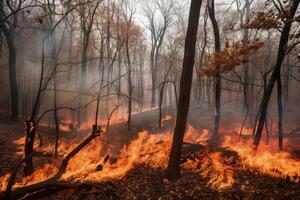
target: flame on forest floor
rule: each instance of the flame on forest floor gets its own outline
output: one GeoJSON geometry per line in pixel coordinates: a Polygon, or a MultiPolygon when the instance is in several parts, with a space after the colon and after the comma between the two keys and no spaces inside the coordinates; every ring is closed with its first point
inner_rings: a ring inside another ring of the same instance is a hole
{"type": "Polygon", "coordinates": [[[280,152],[275,144],[271,144],[267,145],[262,142],[261,143],[257,150],[254,150],[253,141],[249,139],[242,141],[243,140],[238,141],[229,136],[226,136],[222,146],[228,147],[232,150],[237,152],[241,160],[241,164],[243,169],[250,169],[257,170],[262,173],[267,174],[271,176],[281,178],[288,179],[295,182],[300,182],[300,161],[292,158],[289,153],[284,151],[280,152]]]}
{"type": "Polygon", "coordinates": [[[223,158],[221,154],[222,153],[216,152],[212,153],[204,152],[205,155],[200,159],[198,158],[192,160],[188,160],[187,162],[183,164],[183,168],[197,173],[201,176],[207,177],[209,179],[208,184],[210,186],[214,189],[219,190],[223,190],[228,189],[232,187],[235,181],[234,178],[234,172],[233,168],[230,164],[226,164],[231,162],[227,161],[233,158],[223,158]]]}
{"type": "MultiPolygon", "coordinates": [[[[65,181],[74,181],[78,182],[91,181],[97,182],[110,179],[120,179],[126,175],[126,173],[138,165],[144,164],[156,168],[166,168],[172,141],[172,132],[156,134],[150,134],[146,131],[141,131],[137,138],[121,149],[118,154],[111,146],[108,153],[113,159],[114,155],[117,160],[103,163],[103,159],[107,154],[103,154],[102,150],[103,146],[102,139],[96,139],[69,161],[67,170],[61,179],[65,181]],[[95,171],[100,165],[104,168],[100,171],[95,171]]],[[[285,178],[289,176],[291,181],[299,182],[300,162],[291,158],[289,154],[285,152],[277,152],[271,151],[262,145],[255,154],[252,147],[252,140],[237,141],[235,137],[232,133],[231,136],[225,136],[223,146],[237,152],[240,158],[238,166],[246,170],[253,169],[272,176],[277,177],[285,178]]],[[[203,149],[204,155],[186,161],[182,166],[186,170],[194,172],[209,179],[208,185],[215,189],[221,190],[231,188],[235,181],[234,170],[236,166],[232,166],[231,161],[232,157],[225,157],[219,152],[215,152],[211,153],[203,149]]],[[[54,174],[57,169],[58,164],[55,165],[47,164],[42,168],[38,170],[30,177],[23,179],[16,184],[18,186],[38,182],[54,174]]],[[[199,132],[189,125],[185,135],[184,141],[195,144],[204,144],[211,136],[209,130],[204,129],[203,131],[199,132]]],[[[76,144],[70,145],[71,144],[61,143],[58,152],[66,154],[77,145],[76,144]]],[[[5,176],[0,179],[2,183],[8,180],[5,176]]]]}

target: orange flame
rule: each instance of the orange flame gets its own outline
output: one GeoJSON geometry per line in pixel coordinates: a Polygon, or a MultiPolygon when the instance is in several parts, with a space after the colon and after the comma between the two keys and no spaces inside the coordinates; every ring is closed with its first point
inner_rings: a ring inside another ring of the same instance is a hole
{"type": "MultiPolygon", "coordinates": [[[[125,176],[127,172],[134,168],[135,166],[143,164],[148,165],[154,168],[164,168],[167,166],[172,140],[172,133],[168,132],[159,134],[149,134],[146,130],[139,133],[137,138],[127,145],[123,147],[117,156],[116,162],[110,161],[103,164],[103,157],[106,155],[101,155],[101,151],[103,147],[102,140],[95,140],[86,147],[70,160],[68,167],[61,179],[67,181],[74,181],[78,182],[89,181],[101,181],[109,179],[119,179],[125,176]],[[96,170],[99,165],[103,166],[100,171],[96,170]]],[[[276,177],[285,178],[289,176],[291,181],[299,182],[300,165],[300,161],[295,160],[286,152],[277,152],[263,144],[260,147],[255,153],[253,150],[251,140],[243,141],[237,141],[235,136],[225,136],[223,146],[237,152],[240,158],[238,167],[239,166],[246,170],[258,170],[263,173],[276,177]]],[[[234,176],[234,168],[229,164],[231,158],[225,158],[220,152],[210,153],[206,150],[203,151],[204,156],[200,156],[194,159],[189,160],[182,165],[184,169],[193,171],[209,179],[208,183],[213,189],[223,190],[232,187],[235,181],[234,176]]],[[[39,169],[31,176],[18,181],[15,185],[19,186],[31,184],[42,180],[54,174],[57,169],[57,163],[44,165],[43,168],[39,169]]],[[[210,137],[210,132],[205,129],[201,132],[197,131],[193,127],[189,125],[184,138],[185,142],[196,144],[204,144],[210,137]]],[[[59,147],[59,152],[65,154],[75,147],[76,144],[71,145],[62,142],[59,147]]],[[[5,175],[0,178],[1,185],[0,189],[4,191],[4,187],[9,175],[5,175]]],[[[46,147],[49,152],[53,147],[46,147]]],[[[18,144],[23,140],[16,141],[18,144]]]]}

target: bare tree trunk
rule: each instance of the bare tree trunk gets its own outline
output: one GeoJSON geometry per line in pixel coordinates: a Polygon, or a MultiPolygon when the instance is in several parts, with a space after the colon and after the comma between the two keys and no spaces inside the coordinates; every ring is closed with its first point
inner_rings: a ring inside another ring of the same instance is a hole
{"type": "MultiPolygon", "coordinates": [[[[10,91],[11,93],[11,119],[13,120],[17,120],[19,116],[18,101],[17,79],[16,76],[16,51],[14,41],[14,39],[8,39],[12,41],[10,41],[8,42],[9,50],[9,77],[11,89],[10,91]]],[[[10,37],[15,37],[11,35],[10,37]]]]}
{"type": "MultiPolygon", "coordinates": [[[[130,54],[129,47],[129,35],[127,31],[126,46],[126,55],[127,59],[128,73],[128,116],[127,127],[129,132],[131,128],[131,121],[132,103],[132,95],[133,91],[132,86],[132,70],[130,54]]],[[[127,26],[130,26],[131,18],[130,18],[129,22],[127,26]]]]}
{"type": "Polygon", "coordinates": [[[278,110],[278,140],[279,150],[282,150],[283,148],[283,129],[282,125],[283,117],[283,109],[282,92],[282,83],[280,74],[279,72],[279,76],[277,80],[277,92],[278,110]]]}
{"type": "MultiPolygon", "coordinates": [[[[219,129],[220,123],[221,101],[220,103],[221,95],[221,83],[220,70],[220,66],[215,66],[217,71],[215,79],[215,125],[213,135],[214,133],[214,138],[218,136],[219,129]]],[[[219,52],[221,48],[220,35],[219,27],[215,16],[214,4],[214,0],[211,0],[211,4],[209,5],[208,6],[208,11],[210,19],[212,23],[214,33],[215,43],[215,52],[219,52]]]]}
{"type": "Polygon", "coordinates": [[[202,2],[201,0],[192,0],[191,2],[187,33],[186,35],[184,57],[182,70],[180,84],[180,91],[178,105],[176,121],[174,133],[172,146],[167,169],[167,176],[169,180],[175,180],[179,179],[180,175],[180,164],[181,150],[183,142],[184,133],[185,133],[187,119],[190,101],[190,97],[192,81],[194,65],[196,39],[199,20],[200,10],[202,2]]]}
{"type": "Polygon", "coordinates": [[[289,92],[289,82],[291,70],[290,69],[290,59],[289,55],[287,55],[286,64],[286,68],[284,76],[284,85],[283,94],[284,106],[286,110],[288,106],[289,92]]]}
{"type": "MultiPolygon", "coordinates": [[[[120,104],[121,88],[121,79],[119,79],[117,83],[117,90],[118,100],[118,104],[120,104]]],[[[121,49],[118,53],[118,77],[121,77],[121,49]]]]}
{"type": "MultiPolygon", "coordinates": [[[[79,103],[79,107],[81,104],[85,104],[85,100],[86,96],[84,94],[86,93],[87,85],[87,60],[88,42],[89,38],[87,35],[87,33],[84,34],[83,43],[83,47],[81,57],[81,69],[80,86],[80,90],[79,103]]],[[[78,126],[80,126],[83,122],[87,120],[87,109],[85,108],[83,108],[78,115],[78,126]]]]}
{"type": "MultiPolygon", "coordinates": [[[[248,112],[250,103],[249,105],[249,93],[250,89],[249,78],[249,62],[245,63],[243,67],[244,67],[244,102],[244,106],[246,110],[247,114],[248,112]]],[[[246,18],[244,23],[248,23],[250,15],[250,4],[249,0],[245,0],[245,4],[246,18]]],[[[249,39],[249,32],[248,28],[246,28],[244,29],[243,42],[245,44],[247,44],[249,39]]],[[[246,54],[245,56],[245,60],[248,60],[248,56],[246,54]]]]}
{"type": "Polygon", "coordinates": [[[132,104],[132,86],[131,71],[131,64],[128,64],[128,69],[129,67],[128,72],[128,120],[127,127],[129,132],[131,128],[131,120],[132,104]]]}
{"type": "Polygon", "coordinates": [[[53,80],[54,88],[54,116],[55,128],[56,132],[55,145],[55,157],[57,157],[58,149],[59,132],[59,122],[58,118],[57,103],[57,90],[56,92],[57,86],[56,82],[56,78],[55,76],[53,80]]]}
{"type": "MultiPolygon", "coordinates": [[[[151,68],[151,74],[152,80],[151,78],[152,83],[151,92],[151,108],[155,107],[156,103],[156,78],[154,66],[152,67],[151,68]]],[[[154,61],[153,64],[150,65],[154,65],[154,61]]],[[[151,62],[152,64],[152,61],[151,62]]]]}
{"type": "Polygon", "coordinates": [[[161,128],[162,126],[162,108],[163,96],[166,83],[167,82],[163,82],[160,89],[159,104],[159,116],[158,127],[161,128]]]}
{"type": "Polygon", "coordinates": [[[144,53],[142,52],[140,53],[139,62],[139,69],[140,73],[139,86],[140,86],[139,88],[140,92],[138,93],[140,93],[139,97],[141,98],[139,98],[140,104],[140,111],[142,111],[144,102],[144,74],[143,70],[144,66],[144,58],[142,54],[144,53]]]}

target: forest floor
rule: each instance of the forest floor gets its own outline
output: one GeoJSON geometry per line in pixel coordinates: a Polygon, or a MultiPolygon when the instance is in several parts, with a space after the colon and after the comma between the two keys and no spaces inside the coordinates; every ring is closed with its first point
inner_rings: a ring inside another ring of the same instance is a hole
{"type": "MultiPolygon", "coordinates": [[[[293,183],[286,179],[276,178],[261,173],[253,169],[249,170],[242,169],[237,162],[231,162],[235,182],[231,188],[222,190],[214,189],[209,183],[209,178],[202,176],[195,172],[188,170],[182,170],[182,175],[178,182],[170,182],[165,179],[164,169],[154,168],[144,165],[139,165],[128,171],[122,179],[100,182],[92,186],[83,185],[75,189],[65,189],[45,195],[30,196],[30,199],[104,199],[189,199],[276,199],[289,200],[300,199],[300,183],[293,183]]],[[[111,126],[107,142],[112,143],[120,149],[124,145],[137,138],[138,132],[145,130],[152,134],[171,131],[174,124],[174,117],[165,121],[161,129],[157,129],[157,111],[150,111],[140,114],[134,115],[132,121],[133,129],[129,132],[125,131],[126,124],[125,122],[111,126]]],[[[0,176],[12,171],[22,156],[22,147],[14,141],[17,141],[24,136],[23,123],[0,123],[0,176]]],[[[210,128],[214,118],[201,115],[202,108],[195,106],[191,111],[189,117],[189,123],[196,129],[210,128]]],[[[45,144],[49,143],[53,144],[55,137],[55,132],[52,128],[40,127],[39,132],[43,137],[45,144]]],[[[235,124],[231,122],[238,120],[239,116],[233,115],[230,109],[222,114],[229,117],[223,117],[223,123],[229,128],[234,129],[235,124]]],[[[61,133],[61,140],[65,140],[80,141],[87,135],[79,132],[77,133],[61,133]]],[[[167,112],[172,115],[174,114],[174,109],[167,112]]]]}

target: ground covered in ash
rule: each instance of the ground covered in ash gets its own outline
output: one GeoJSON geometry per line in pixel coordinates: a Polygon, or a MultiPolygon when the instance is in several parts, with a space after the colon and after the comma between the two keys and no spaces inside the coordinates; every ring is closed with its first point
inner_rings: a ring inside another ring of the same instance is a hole
{"type": "MultiPolygon", "coordinates": [[[[280,178],[275,178],[261,173],[255,170],[245,170],[236,162],[239,158],[235,154],[235,159],[229,163],[232,167],[235,181],[232,187],[225,189],[216,189],[209,183],[210,179],[190,170],[182,170],[181,178],[176,182],[170,182],[165,179],[165,169],[155,169],[146,165],[139,165],[128,171],[122,179],[118,180],[110,180],[97,183],[82,183],[75,189],[52,190],[47,192],[34,194],[25,198],[26,199],[99,199],[103,200],[110,199],[154,199],[247,199],[276,199],[289,200],[300,199],[300,184],[291,182],[288,177],[284,179],[280,178]]],[[[0,176],[12,171],[22,157],[20,146],[14,142],[24,136],[23,126],[21,122],[12,124],[6,123],[1,123],[0,128],[1,132],[0,137],[0,176]]],[[[110,131],[111,135],[107,141],[115,144],[121,147],[136,137],[138,132],[145,129],[153,133],[162,132],[172,128],[175,119],[173,118],[164,122],[164,127],[158,131],[155,119],[157,113],[153,112],[147,112],[144,117],[138,116],[133,116],[134,127],[131,132],[124,131],[124,123],[119,124],[111,127],[110,131]]],[[[40,127],[39,132],[43,137],[43,143],[53,143],[55,136],[55,131],[50,128],[40,127]]],[[[212,119],[202,118],[200,114],[197,120],[191,118],[189,122],[203,128],[209,124],[212,119]],[[202,124],[197,123],[202,120],[202,124]]],[[[79,133],[74,134],[70,133],[62,133],[62,140],[66,140],[71,139],[79,141],[86,136],[79,133]]],[[[205,155],[205,148],[194,149],[192,154],[183,152],[183,157],[189,157],[198,156],[201,162],[201,156],[205,155]]],[[[222,156],[233,153],[224,149],[220,151],[222,156]]]]}

